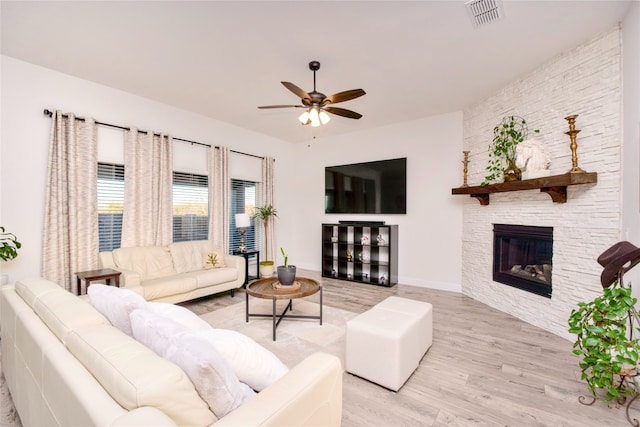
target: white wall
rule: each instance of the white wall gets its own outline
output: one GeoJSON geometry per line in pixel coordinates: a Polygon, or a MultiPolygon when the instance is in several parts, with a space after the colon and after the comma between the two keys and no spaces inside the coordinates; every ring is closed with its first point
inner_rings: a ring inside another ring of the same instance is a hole
{"type": "Polygon", "coordinates": [[[340,220],[382,220],[389,224],[399,224],[399,283],[456,291],[460,291],[462,201],[451,196],[451,188],[462,184],[462,112],[455,112],[366,131],[350,133],[339,137],[318,139],[295,147],[296,172],[295,176],[296,188],[289,196],[296,200],[295,214],[297,227],[292,235],[297,241],[298,253],[289,252],[292,262],[302,267],[321,270],[321,223],[337,223],[340,220]],[[368,215],[324,214],[324,167],[337,165],[395,158],[407,157],[407,215],[368,215]]]}
{"type": "MultiPolygon", "coordinates": [[[[450,189],[462,182],[462,114],[458,112],[330,139],[319,139],[312,143],[293,145],[147,99],[1,55],[1,70],[0,213],[0,224],[15,233],[24,245],[17,259],[0,265],[11,281],[30,275],[41,275],[42,228],[44,213],[46,170],[51,119],[42,114],[43,109],[58,109],[110,123],[169,133],[176,137],[217,145],[225,145],[234,150],[259,155],[269,155],[276,158],[276,206],[279,214],[276,223],[277,245],[285,247],[295,263],[302,268],[320,270],[320,223],[352,218],[347,215],[337,216],[324,215],[324,166],[408,156],[408,215],[354,217],[366,219],[384,220],[400,225],[400,251],[399,274],[401,282],[458,291],[460,287],[461,202],[450,196],[450,189]]],[[[101,127],[99,156],[104,160],[119,161],[123,153],[116,146],[121,140],[121,131],[101,127]]],[[[190,157],[191,146],[179,146],[174,160],[184,172],[202,172],[202,156],[190,157]]],[[[246,178],[257,176],[251,168],[252,158],[233,155],[231,169],[235,177],[246,178]]]]}
{"type": "Polygon", "coordinates": [[[579,301],[590,300],[603,291],[599,279],[602,268],[596,261],[600,253],[620,239],[622,202],[621,193],[622,94],[621,79],[621,31],[616,27],[559,56],[541,67],[511,83],[489,98],[466,109],[464,113],[464,146],[470,150],[469,184],[477,185],[484,180],[488,146],[493,136],[492,129],[505,115],[520,115],[526,119],[530,129],[540,128],[541,133],[534,137],[546,146],[551,158],[551,175],[567,173],[572,167],[568,122],[564,118],[571,114],[578,114],[576,121],[579,167],[589,172],[598,172],[598,184],[569,186],[567,203],[553,203],[549,196],[536,190],[494,194],[490,195],[490,205],[484,206],[468,198],[464,206],[462,282],[464,294],[563,337],[568,337],[567,322],[571,310],[579,301]],[[491,226],[496,223],[554,227],[552,295],[550,299],[492,281],[493,234],[491,226]]]}
{"type": "MultiPolygon", "coordinates": [[[[0,224],[17,235],[23,246],[15,260],[0,264],[3,274],[9,275],[9,282],[25,276],[41,274],[41,252],[49,137],[51,119],[43,115],[43,109],[60,109],[82,117],[89,116],[103,122],[169,133],[177,137],[209,144],[227,146],[234,150],[261,156],[269,155],[277,159],[276,186],[287,187],[291,149],[290,144],[144,98],[30,64],[5,56],[1,56],[1,102],[0,119],[1,123],[0,160],[0,224]]],[[[290,207],[286,198],[275,201],[285,216],[290,207]]],[[[117,157],[119,153],[108,150],[100,154],[117,157]]],[[[117,132],[109,136],[117,141],[117,132]]],[[[108,136],[110,131],[101,131],[108,136]]]]}

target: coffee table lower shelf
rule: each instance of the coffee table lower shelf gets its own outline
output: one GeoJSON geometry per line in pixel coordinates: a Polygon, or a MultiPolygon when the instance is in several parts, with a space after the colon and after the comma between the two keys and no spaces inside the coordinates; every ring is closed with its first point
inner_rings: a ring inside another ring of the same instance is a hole
{"type": "Polygon", "coordinates": [[[286,318],[309,319],[318,320],[322,326],[323,304],[322,287],[316,280],[298,277],[300,278],[295,279],[301,283],[300,289],[293,291],[284,291],[276,289],[271,285],[278,280],[274,278],[260,279],[247,285],[246,294],[246,322],[249,322],[250,317],[268,318],[272,318],[272,327],[273,341],[276,341],[276,329],[282,320],[286,318]],[[293,309],[293,299],[301,298],[315,294],[319,291],[319,313],[317,316],[313,315],[307,315],[289,314],[293,309]],[[259,298],[272,300],[272,313],[250,313],[249,300],[249,295],[259,298]],[[277,300],[289,300],[283,311],[278,314],[277,305],[277,300]]]}

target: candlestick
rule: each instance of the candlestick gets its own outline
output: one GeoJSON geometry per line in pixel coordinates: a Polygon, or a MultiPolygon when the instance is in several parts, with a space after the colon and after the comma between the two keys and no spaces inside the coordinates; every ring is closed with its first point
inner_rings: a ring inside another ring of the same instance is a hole
{"type": "Polygon", "coordinates": [[[571,115],[565,118],[569,124],[569,131],[565,132],[565,134],[569,135],[571,142],[570,147],[572,154],[572,168],[568,173],[584,173],[585,171],[578,167],[577,148],[576,135],[581,131],[576,129],[575,128],[575,121],[578,115],[571,115]]]}
{"type": "Polygon", "coordinates": [[[468,165],[469,159],[468,161],[468,156],[470,151],[463,151],[464,158],[462,162],[464,166],[463,171],[463,183],[462,187],[466,187],[468,186],[467,181],[468,165]]]}

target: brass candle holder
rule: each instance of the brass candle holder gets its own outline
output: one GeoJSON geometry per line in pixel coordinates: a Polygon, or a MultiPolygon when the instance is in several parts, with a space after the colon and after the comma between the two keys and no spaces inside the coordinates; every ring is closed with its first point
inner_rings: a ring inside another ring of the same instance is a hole
{"type": "Polygon", "coordinates": [[[468,165],[469,162],[468,157],[470,151],[463,151],[464,158],[462,162],[464,166],[463,171],[463,183],[462,187],[468,187],[467,181],[468,165]]]}
{"type": "Polygon", "coordinates": [[[565,118],[569,124],[569,131],[565,132],[565,134],[569,135],[571,142],[570,147],[572,154],[572,168],[568,173],[585,173],[585,171],[578,167],[577,148],[576,135],[581,131],[576,129],[575,128],[575,121],[578,115],[571,115],[565,118]]]}

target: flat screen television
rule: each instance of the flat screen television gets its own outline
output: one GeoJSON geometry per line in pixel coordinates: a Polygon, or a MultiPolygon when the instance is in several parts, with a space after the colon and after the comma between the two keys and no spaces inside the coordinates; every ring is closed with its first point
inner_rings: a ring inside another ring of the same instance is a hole
{"type": "Polygon", "coordinates": [[[406,214],[406,158],[394,159],[325,167],[325,213],[389,214],[406,214]]]}

